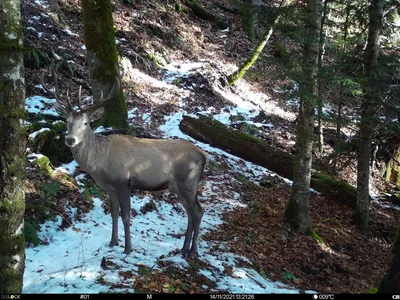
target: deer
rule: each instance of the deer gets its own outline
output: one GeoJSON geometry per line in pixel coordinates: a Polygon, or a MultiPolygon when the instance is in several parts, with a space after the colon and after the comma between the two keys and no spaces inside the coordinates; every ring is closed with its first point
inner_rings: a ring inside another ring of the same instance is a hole
{"type": "Polygon", "coordinates": [[[178,199],[185,209],[188,220],[183,246],[180,251],[183,257],[191,258],[198,255],[198,241],[200,226],[204,211],[198,200],[198,188],[208,157],[207,153],[186,140],[156,139],[149,139],[119,134],[101,135],[94,133],[90,125],[94,121],[100,119],[104,112],[105,106],[118,96],[121,86],[118,76],[105,100],[101,92],[100,101],[95,104],[83,106],[81,100],[81,85],[78,92],[78,106],[79,110],[75,110],[71,103],[68,90],[64,99],[60,94],[54,64],[51,69],[55,89],[50,89],[44,82],[44,71],[40,77],[40,81],[45,91],[55,98],[53,106],[57,113],[67,121],[67,130],[65,138],[65,143],[71,150],[73,156],[80,168],[90,175],[98,186],[109,196],[112,222],[112,230],[110,248],[118,244],[118,219],[120,210],[125,236],[124,254],[130,254],[132,249],[130,229],[131,211],[130,195],[134,190],[153,191],[168,190],[177,195],[178,199]]]}

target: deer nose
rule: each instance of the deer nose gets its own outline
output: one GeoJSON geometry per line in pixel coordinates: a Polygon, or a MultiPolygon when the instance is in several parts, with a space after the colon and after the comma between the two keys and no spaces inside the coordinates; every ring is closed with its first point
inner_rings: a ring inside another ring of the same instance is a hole
{"type": "Polygon", "coordinates": [[[73,147],[74,146],[76,141],[75,138],[71,138],[67,137],[65,141],[66,145],[70,147],[73,147]]]}

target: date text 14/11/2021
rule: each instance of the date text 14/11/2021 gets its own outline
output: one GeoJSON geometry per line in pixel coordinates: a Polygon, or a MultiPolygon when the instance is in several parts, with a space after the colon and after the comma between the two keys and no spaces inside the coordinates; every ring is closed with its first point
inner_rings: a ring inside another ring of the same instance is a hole
{"type": "Polygon", "coordinates": [[[255,299],[255,295],[253,294],[210,294],[209,296],[211,300],[251,300],[255,299]]]}

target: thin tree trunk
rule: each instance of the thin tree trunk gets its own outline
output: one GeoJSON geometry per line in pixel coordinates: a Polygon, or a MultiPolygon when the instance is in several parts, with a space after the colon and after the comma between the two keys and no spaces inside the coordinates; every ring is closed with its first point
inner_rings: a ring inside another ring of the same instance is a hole
{"type": "Polygon", "coordinates": [[[21,293],[25,261],[25,245],[23,220],[25,208],[25,189],[24,185],[25,169],[25,159],[24,154],[26,149],[24,133],[21,120],[25,114],[24,104],[25,96],[22,32],[20,6],[20,0],[1,0],[0,5],[0,124],[0,294],[8,294],[21,293]]]}
{"type": "MultiPolygon", "coordinates": [[[[339,99],[337,116],[336,131],[336,144],[337,146],[340,145],[341,141],[341,136],[342,118],[342,103],[341,99],[339,99]]],[[[342,87],[340,87],[339,95],[342,95],[342,87]]]]}
{"type": "Polygon", "coordinates": [[[394,257],[391,266],[383,278],[377,293],[389,293],[391,294],[396,293],[400,293],[400,228],[399,228],[396,235],[393,243],[392,250],[394,257]]]}
{"type": "MultiPolygon", "coordinates": [[[[341,141],[341,135],[342,119],[343,99],[342,101],[343,95],[343,84],[344,83],[340,82],[339,94],[338,105],[337,121],[336,138],[336,145],[340,145],[341,141]]],[[[351,10],[351,6],[348,2],[346,9],[346,17],[344,25],[342,50],[345,54],[347,51],[347,46],[346,48],[347,40],[350,14],[351,10]]]]}
{"type": "Polygon", "coordinates": [[[318,74],[319,72],[318,81],[318,103],[317,101],[318,109],[318,137],[317,141],[318,151],[321,155],[323,152],[323,110],[322,112],[323,104],[322,76],[321,72],[322,68],[322,64],[325,52],[325,37],[327,34],[327,32],[324,33],[324,29],[325,21],[327,17],[328,4],[329,0],[325,0],[322,13],[321,25],[320,26],[319,45],[318,68],[318,74]]]}
{"type": "Polygon", "coordinates": [[[361,232],[366,235],[368,231],[369,213],[369,178],[370,168],[371,150],[372,134],[374,123],[374,116],[380,99],[379,91],[378,76],[377,72],[379,49],[379,40],[382,22],[384,0],[372,0],[370,8],[370,19],[368,37],[368,41],[364,57],[364,64],[367,78],[367,82],[364,86],[364,98],[361,109],[361,120],[359,125],[360,131],[359,136],[357,178],[357,204],[355,216],[355,221],[361,232]]]}
{"type": "MultiPolygon", "coordinates": [[[[95,103],[100,101],[102,92],[106,95],[111,88],[117,76],[119,76],[118,69],[118,55],[115,40],[113,23],[112,8],[110,0],[99,0],[95,1],[89,0],[81,0],[84,30],[84,37],[88,60],[92,85],[92,91],[95,103]]],[[[111,103],[106,106],[106,110],[102,126],[118,128],[127,128],[127,110],[123,91],[121,86],[121,91],[116,99],[111,103]]]]}
{"type": "Polygon", "coordinates": [[[305,25],[308,39],[305,41],[304,50],[304,65],[303,69],[305,78],[304,83],[300,86],[301,90],[301,95],[299,117],[299,122],[297,128],[297,135],[296,146],[297,152],[294,166],[293,181],[289,203],[285,212],[285,221],[290,227],[293,230],[301,233],[308,234],[310,229],[309,210],[310,184],[311,175],[312,153],[314,134],[314,117],[315,107],[314,102],[317,95],[317,82],[319,43],[319,35],[321,20],[320,12],[321,0],[308,0],[307,5],[305,19],[305,25]]]}
{"type": "Polygon", "coordinates": [[[258,40],[261,36],[259,24],[259,12],[261,8],[262,1],[260,0],[251,0],[251,15],[252,27],[252,37],[253,37],[258,40]]]}
{"type": "MultiPolygon", "coordinates": [[[[275,19],[267,32],[266,32],[259,45],[252,54],[239,69],[230,75],[228,77],[228,84],[232,86],[233,85],[244,76],[247,71],[257,60],[259,56],[268,42],[273,32],[274,28],[278,22],[280,18],[280,13],[275,19]]],[[[285,7],[286,5],[290,3],[291,0],[282,0],[279,6],[279,8],[285,7]]]]}

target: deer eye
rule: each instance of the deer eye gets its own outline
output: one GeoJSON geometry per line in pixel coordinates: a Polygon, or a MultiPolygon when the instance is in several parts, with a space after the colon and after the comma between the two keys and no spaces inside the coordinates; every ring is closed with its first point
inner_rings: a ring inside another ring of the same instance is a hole
{"type": "Polygon", "coordinates": [[[85,121],[84,125],[88,125],[87,121],[86,123],[85,121]]]}

